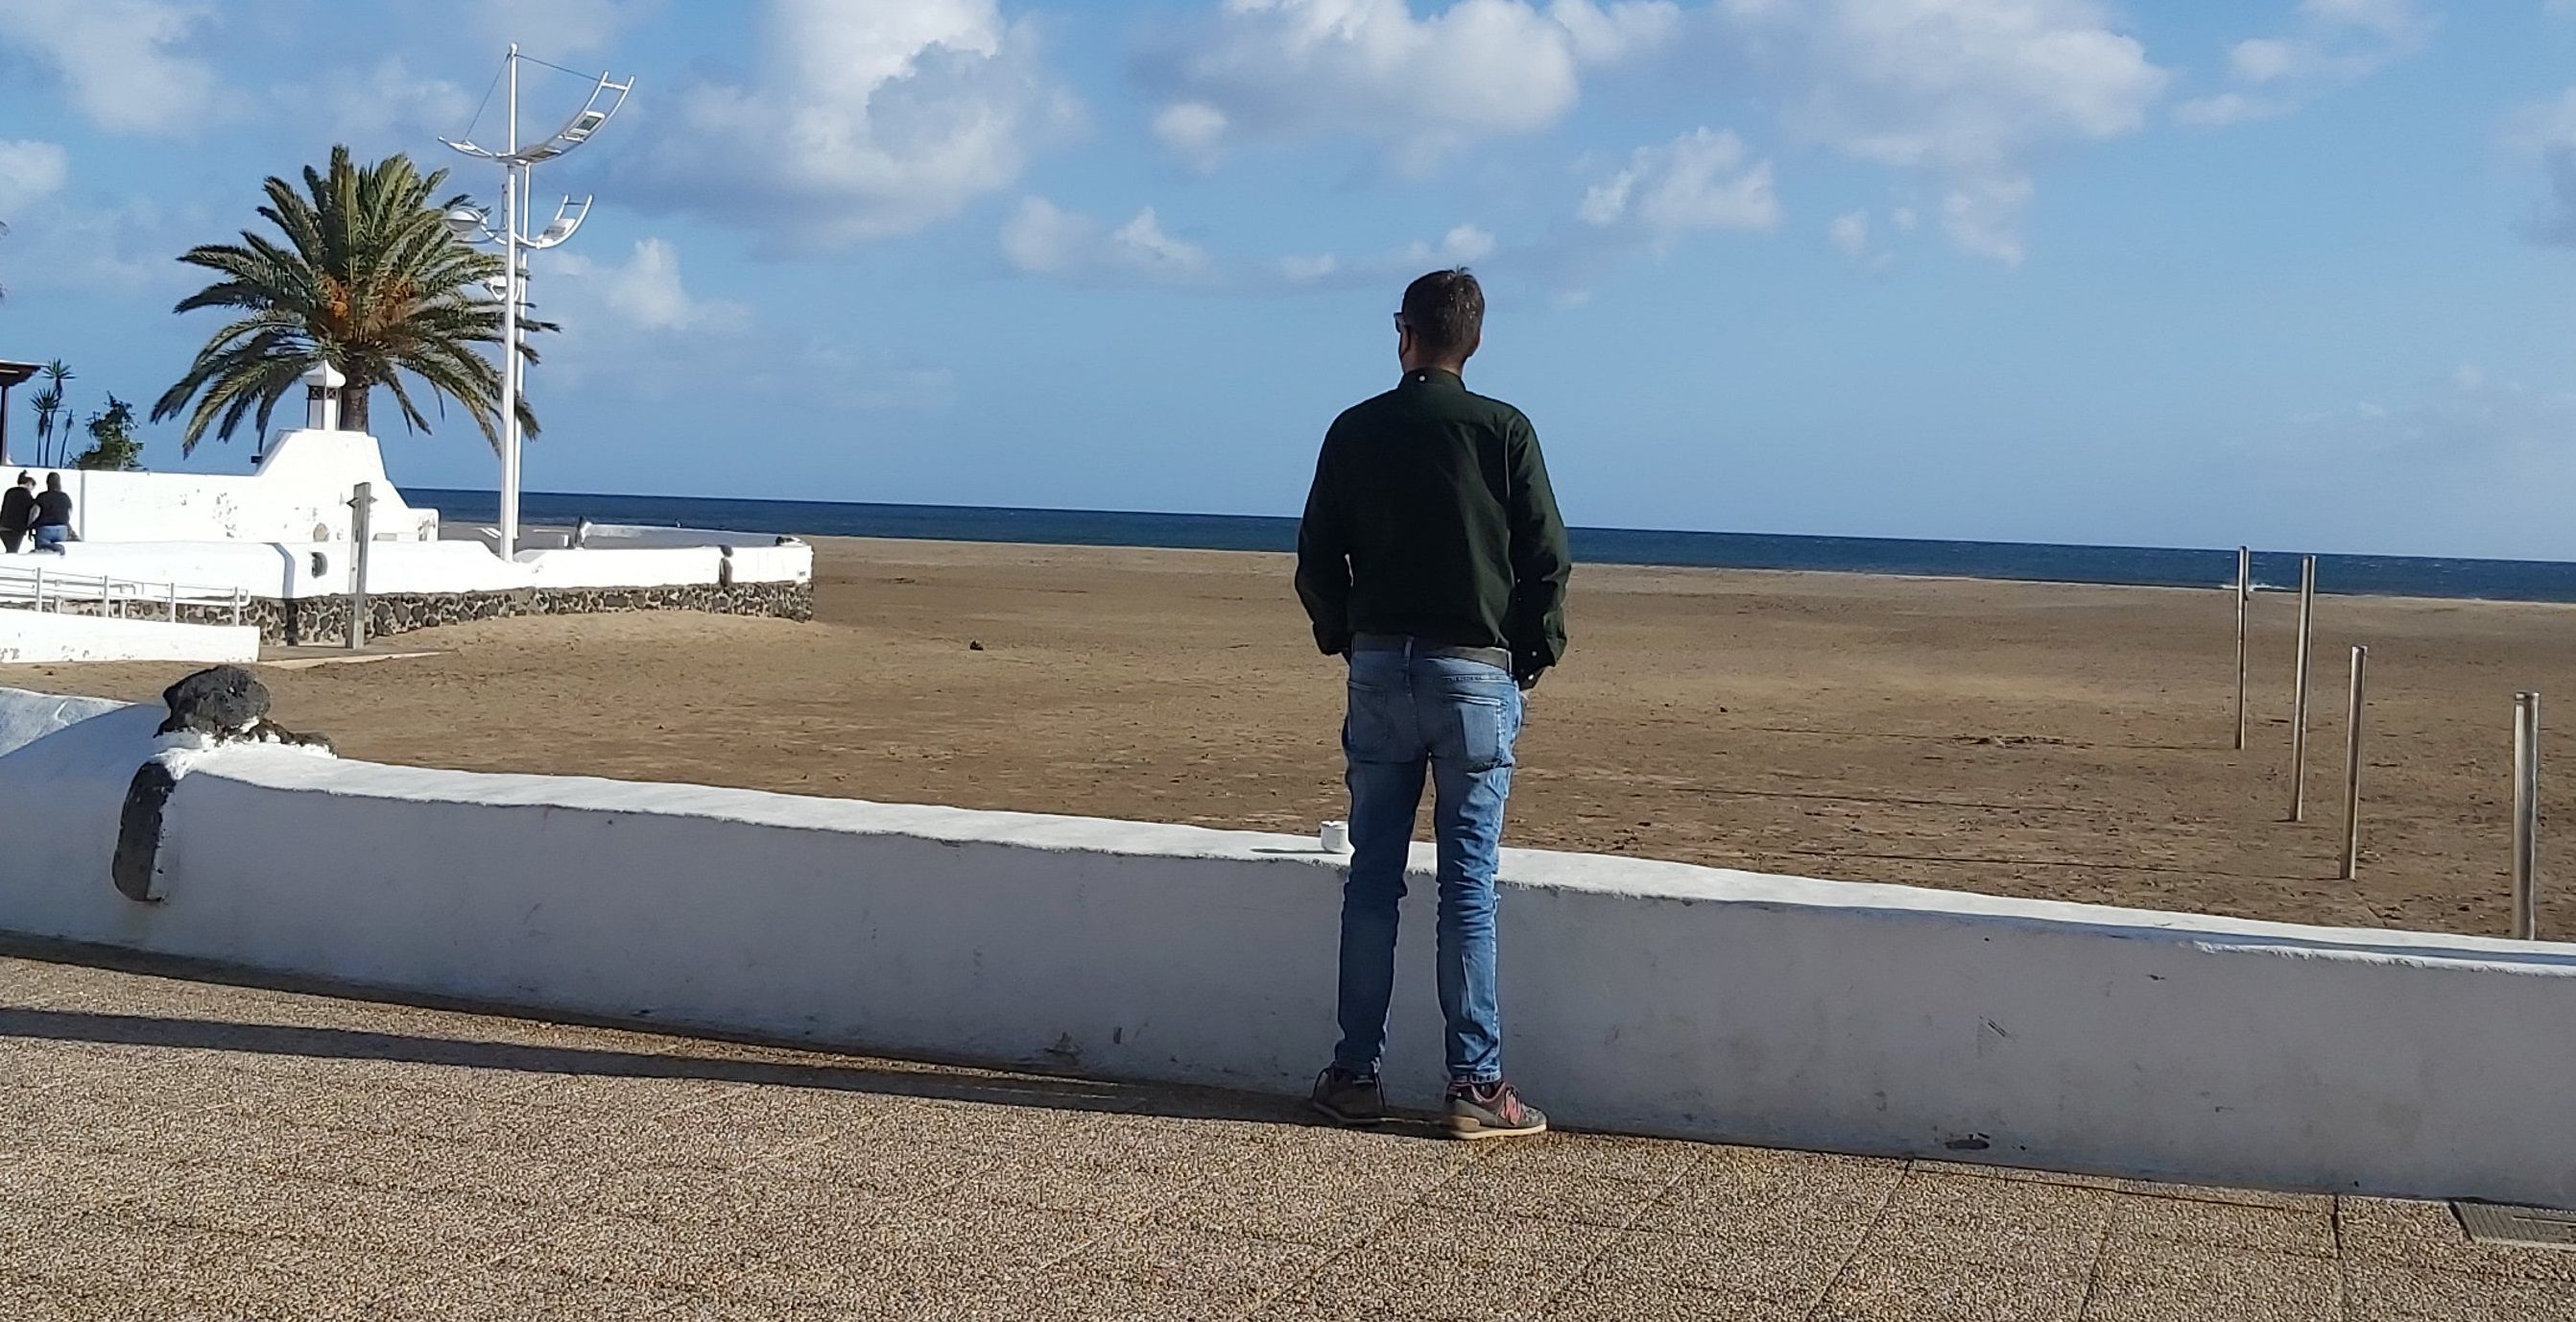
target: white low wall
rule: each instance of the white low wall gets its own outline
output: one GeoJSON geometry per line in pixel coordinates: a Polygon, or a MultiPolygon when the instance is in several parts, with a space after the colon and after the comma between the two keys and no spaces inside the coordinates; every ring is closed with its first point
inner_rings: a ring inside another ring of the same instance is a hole
{"type": "MultiPolygon", "coordinates": [[[[368,547],[367,589],[375,594],[492,592],[526,588],[643,588],[716,584],[729,572],[731,582],[807,582],[812,578],[812,547],[802,542],[754,547],[596,548],[522,552],[515,561],[504,562],[473,542],[374,542],[368,547]]],[[[12,566],[57,568],[70,574],[182,583],[192,590],[244,590],[257,597],[282,599],[344,595],[351,589],[353,543],[208,542],[72,543],[61,554],[8,561],[12,566]]]]}
{"type": "Polygon", "coordinates": [[[241,475],[169,472],[125,472],[19,466],[0,473],[0,484],[14,482],[18,472],[33,473],[41,487],[48,473],[58,473],[72,499],[74,532],[89,542],[232,540],[260,542],[345,541],[351,536],[353,491],[359,483],[371,484],[373,536],[413,541],[437,537],[437,511],[409,507],[386,475],[376,439],[362,432],[297,430],[281,434],[266,450],[253,474],[241,475]]]}
{"type": "Polygon", "coordinates": [[[595,547],[734,546],[740,548],[768,547],[775,543],[775,534],[670,526],[591,523],[587,525],[585,545],[595,547]]]}
{"type": "Polygon", "coordinates": [[[256,627],[169,622],[149,619],[68,615],[22,609],[0,610],[0,664],[99,661],[195,661],[209,664],[256,661],[261,637],[256,627]]]}
{"type": "MultiPolygon", "coordinates": [[[[687,786],[429,771],[234,748],[204,758],[172,794],[156,904],[129,903],[108,883],[117,793],[146,754],[150,712],[111,711],[0,754],[1,928],[529,1007],[792,1038],[872,1050],[1281,1091],[1301,1088],[1330,1050],[1340,863],[1301,839],[1185,827],[837,801],[687,786]]],[[[1933,1156],[2287,1188],[2575,1205],[2576,947],[2399,932],[2327,929],[1777,877],[1656,862],[1506,850],[1500,928],[1509,1071],[1566,1125],[1866,1153],[1933,1156]]],[[[1439,1034],[1430,980],[1429,857],[1407,917],[1390,1081],[1400,1100],[1427,1101],[1436,1085],[1439,1034]]],[[[65,700],[0,692],[0,738],[49,727],[65,700]]]]}

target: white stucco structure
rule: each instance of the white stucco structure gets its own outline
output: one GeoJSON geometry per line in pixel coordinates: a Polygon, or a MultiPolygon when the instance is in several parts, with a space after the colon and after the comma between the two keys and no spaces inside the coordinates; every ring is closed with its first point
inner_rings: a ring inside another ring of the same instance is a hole
{"type": "Polygon", "coordinates": [[[169,622],[160,619],[87,616],[14,609],[0,611],[0,664],[101,661],[193,661],[211,664],[257,660],[261,639],[256,627],[169,622]]]}
{"type": "Polygon", "coordinates": [[[92,543],[216,541],[287,542],[346,541],[351,535],[352,510],[347,503],[359,483],[369,483],[374,498],[372,530],[375,538],[420,541],[437,537],[438,513],[409,507],[386,475],[376,438],[362,432],[293,430],[273,440],[250,475],[167,472],[120,472],[20,467],[0,476],[0,482],[14,482],[18,472],[32,472],[41,487],[48,473],[58,473],[73,502],[73,528],[80,538],[92,543]]]}
{"type": "MultiPolygon", "coordinates": [[[[812,578],[812,548],[799,541],[777,546],[773,537],[755,546],[628,547],[617,543],[574,549],[522,551],[515,561],[503,562],[475,541],[374,542],[369,547],[366,590],[376,594],[490,592],[526,588],[633,588],[764,582],[804,583],[812,578]]],[[[75,543],[41,562],[72,574],[182,583],[204,592],[228,593],[236,587],[258,597],[280,599],[343,595],[353,584],[352,543],[209,541],[136,544],[75,543]]]]}
{"type": "Polygon", "coordinates": [[[251,475],[22,469],[0,474],[0,483],[58,471],[73,502],[74,540],[60,556],[9,558],[5,578],[18,578],[41,564],[78,576],[182,585],[182,600],[224,599],[236,591],[278,600],[343,595],[353,590],[353,492],[366,483],[373,499],[366,591],[378,594],[442,594],[561,588],[664,588],[739,583],[802,583],[811,581],[811,547],[764,534],[591,525],[588,546],[525,550],[505,562],[482,539],[441,540],[438,511],[410,507],[386,475],[377,440],[366,433],[303,428],[276,437],[251,475]]]}
{"type": "MultiPolygon", "coordinates": [[[[687,786],[450,772],[334,761],[251,747],[204,756],[171,795],[155,904],[129,902],[108,883],[118,803],[159,712],[0,691],[0,837],[17,843],[0,866],[0,928],[493,1002],[894,1052],[1279,1091],[1301,1088],[1330,1049],[1340,863],[1305,839],[1185,827],[828,800],[687,786]]],[[[1597,856],[1507,850],[1501,928],[1509,1069],[1565,1125],[1855,1152],[1936,1156],[2231,1183],[2576,1206],[2576,947],[2390,931],[2341,930],[1811,880],[1597,856]]],[[[1400,1102],[1429,1100],[1438,1059],[1427,876],[1409,903],[1390,1080],[1400,1102]]]]}

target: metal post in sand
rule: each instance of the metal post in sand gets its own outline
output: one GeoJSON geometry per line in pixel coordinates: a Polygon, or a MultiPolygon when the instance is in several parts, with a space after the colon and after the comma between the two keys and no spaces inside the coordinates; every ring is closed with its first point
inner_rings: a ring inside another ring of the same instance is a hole
{"type": "Polygon", "coordinates": [[[2341,877],[2348,880],[2356,877],[2360,837],[2358,817],[2363,736],[2362,723],[2368,650],[2366,646],[2354,645],[2351,650],[2347,724],[2345,807],[2346,829],[2341,877]]]}
{"type": "Polygon", "coordinates": [[[2512,935],[2515,939],[2538,940],[2536,898],[2536,852],[2539,810],[2538,791],[2538,758],[2540,695],[2536,692],[2517,693],[2514,738],[2514,805],[2512,935]]]}
{"type": "Polygon", "coordinates": [[[2312,629],[2316,560],[2314,555],[2303,557],[2293,712],[2293,739],[2291,777],[2293,785],[2293,802],[2288,820],[2295,823],[2304,821],[2304,780],[2310,662],[2312,653],[2312,629]]]}
{"type": "Polygon", "coordinates": [[[2234,748],[2241,752],[2246,746],[2247,646],[2247,616],[2251,590],[2250,571],[2250,548],[2240,546],[2237,558],[2235,670],[2235,725],[2234,748]]]}

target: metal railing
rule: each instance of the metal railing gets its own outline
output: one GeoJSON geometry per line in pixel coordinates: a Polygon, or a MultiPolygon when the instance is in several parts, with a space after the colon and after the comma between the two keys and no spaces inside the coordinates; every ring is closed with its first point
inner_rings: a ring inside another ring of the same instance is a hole
{"type": "Polygon", "coordinates": [[[251,593],[237,586],[194,585],[173,581],[135,579],[110,575],[84,574],[45,564],[21,565],[0,560],[0,607],[26,607],[63,614],[71,604],[96,605],[95,614],[123,618],[147,618],[154,612],[175,623],[182,604],[228,610],[232,624],[241,625],[251,593]]]}

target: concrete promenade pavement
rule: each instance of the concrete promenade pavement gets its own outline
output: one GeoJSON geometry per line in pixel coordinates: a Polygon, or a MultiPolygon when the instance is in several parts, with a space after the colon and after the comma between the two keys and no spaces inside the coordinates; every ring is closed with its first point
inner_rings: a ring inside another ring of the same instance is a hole
{"type": "Polygon", "coordinates": [[[1294,1100],[919,1065],[345,999],[230,981],[147,961],[0,941],[0,1319],[1010,1319],[1481,1319],[1970,1322],[2576,1319],[2576,1253],[2473,1246],[2445,1204],[2301,1196],[1585,1135],[1474,1145],[1435,1139],[1424,1126],[1357,1135],[1306,1124],[1294,1100]]]}

